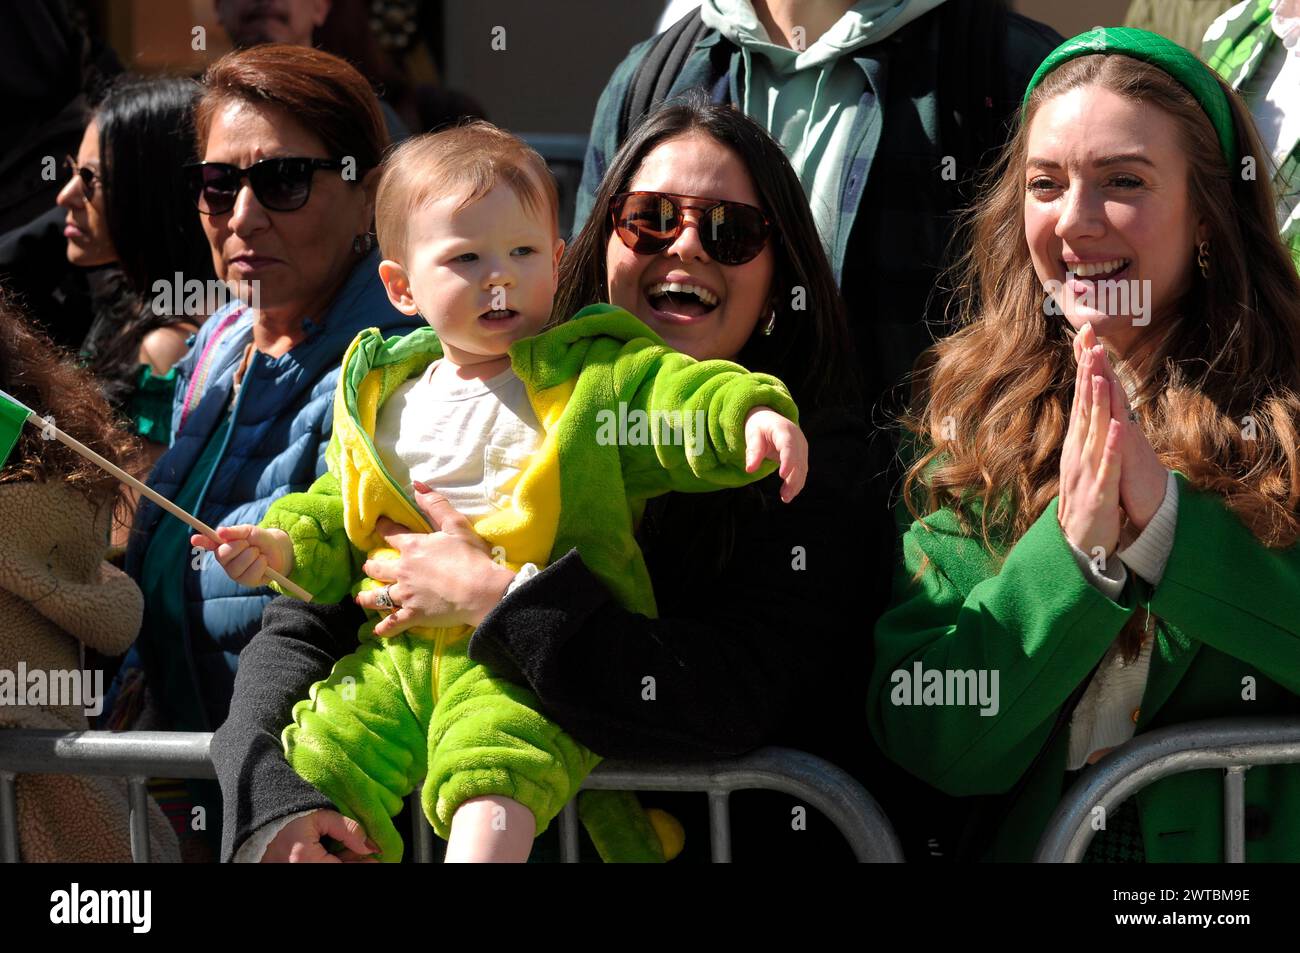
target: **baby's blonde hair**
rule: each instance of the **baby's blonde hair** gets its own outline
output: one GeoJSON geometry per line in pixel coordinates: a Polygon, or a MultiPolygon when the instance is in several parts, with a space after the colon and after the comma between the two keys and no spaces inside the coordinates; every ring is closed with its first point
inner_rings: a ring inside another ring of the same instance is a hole
{"type": "Polygon", "coordinates": [[[410,138],[394,149],[384,163],[376,198],[376,232],[382,257],[405,264],[409,220],[420,207],[452,193],[465,192],[460,209],[483,197],[500,182],[511,188],[527,211],[546,213],[558,236],[558,189],[543,157],[519,138],[481,119],[447,129],[410,138]]]}

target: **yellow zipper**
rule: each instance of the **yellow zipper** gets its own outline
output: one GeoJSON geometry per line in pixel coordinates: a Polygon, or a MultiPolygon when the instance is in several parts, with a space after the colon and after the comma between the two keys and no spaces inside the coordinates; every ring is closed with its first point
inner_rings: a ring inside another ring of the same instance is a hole
{"type": "Polygon", "coordinates": [[[435,639],[433,663],[431,676],[432,686],[433,704],[436,705],[440,694],[440,672],[446,629],[441,627],[435,639]]]}

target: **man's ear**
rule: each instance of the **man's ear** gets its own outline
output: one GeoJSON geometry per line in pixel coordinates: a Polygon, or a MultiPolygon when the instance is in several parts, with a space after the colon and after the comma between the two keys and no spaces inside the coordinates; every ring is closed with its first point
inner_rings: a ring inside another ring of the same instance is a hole
{"type": "Polygon", "coordinates": [[[396,309],[410,317],[418,314],[418,307],[413,297],[405,267],[395,261],[383,259],[378,266],[379,277],[384,285],[389,300],[396,309]]]}

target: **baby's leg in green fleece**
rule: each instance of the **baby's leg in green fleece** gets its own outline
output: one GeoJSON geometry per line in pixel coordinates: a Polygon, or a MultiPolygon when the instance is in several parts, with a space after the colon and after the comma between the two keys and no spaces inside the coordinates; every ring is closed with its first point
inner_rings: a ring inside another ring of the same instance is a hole
{"type": "Polygon", "coordinates": [[[287,759],[299,774],[332,800],[341,812],[361,822],[367,834],[381,849],[384,862],[400,861],[404,844],[391,819],[401,810],[402,800],[427,773],[426,750],[429,721],[433,711],[433,644],[427,641],[400,636],[387,640],[362,642],[356,651],[338,661],[329,677],[311,687],[309,698],[294,705],[292,722],[282,734],[287,759]]]}
{"type": "Polygon", "coordinates": [[[439,671],[439,696],[428,733],[428,774],[422,792],[425,812],[440,836],[448,837],[457,808],[469,800],[490,795],[504,796],[525,806],[533,813],[538,834],[542,833],[600,759],[537,711],[537,698],[526,689],[492,675],[489,669],[470,661],[465,653],[469,639],[463,639],[445,648],[439,671]]]}
{"type": "MultiPolygon", "coordinates": [[[[536,698],[526,689],[498,678],[465,656],[466,638],[449,645],[436,665],[438,686],[435,693],[433,642],[399,635],[393,639],[363,642],[357,651],[339,661],[328,679],[313,686],[309,699],[298,703],[283,737],[287,759],[297,772],[333,801],[341,812],[359,821],[381,849],[384,862],[400,861],[404,845],[390,818],[401,810],[402,800],[423,777],[422,801],[425,814],[441,838],[448,839],[457,810],[471,800],[489,797],[508,798],[527,809],[541,834],[600,759],[539,713],[536,698]]],[[[659,842],[633,795],[587,791],[579,812],[605,860],[663,861],[659,842]]],[[[496,822],[511,815],[482,811],[469,823],[496,822]]]]}
{"type": "Polygon", "coordinates": [[[530,857],[536,830],[536,820],[530,809],[514,799],[500,795],[489,795],[470,799],[459,806],[454,815],[445,855],[445,863],[523,863],[530,857]]]}

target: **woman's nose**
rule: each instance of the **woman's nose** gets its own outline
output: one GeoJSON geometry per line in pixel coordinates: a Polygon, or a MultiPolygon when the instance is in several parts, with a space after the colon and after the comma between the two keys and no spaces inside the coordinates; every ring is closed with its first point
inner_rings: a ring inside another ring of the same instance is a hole
{"type": "Polygon", "coordinates": [[[56,204],[61,207],[69,209],[84,207],[84,193],[80,187],[80,183],[77,176],[73,174],[56,195],[56,204]]]}
{"type": "Polygon", "coordinates": [[[692,210],[683,210],[684,219],[682,229],[674,242],[665,250],[664,254],[678,257],[684,260],[695,260],[708,261],[709,257],[701,242],[700,229],[703,224],[698,211],[692,210]]]}
{"type": "Polygon", "coordinates": [[[1055,229],[1056,236],[1065,240],[1096,237],[1106,230],[1102,205],[1099,197],[1091,190],[1075,185],[1062,196],[1060,210],[1055,229]]]}
{"type": "Polygon", "coordinates": [[[266,223],[267,217],[265,210],[258,200],[249,184],[242,184],[230,213],[229,226],[236,234],[245,234],[257,229],[266,223]]]}

